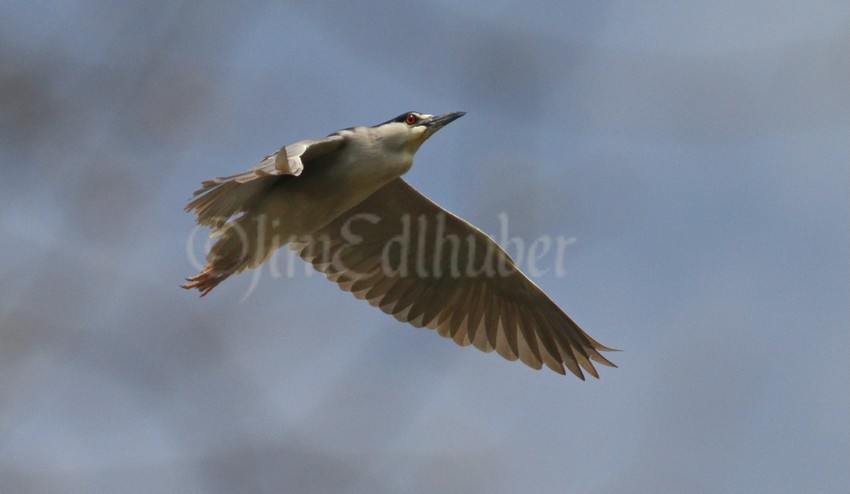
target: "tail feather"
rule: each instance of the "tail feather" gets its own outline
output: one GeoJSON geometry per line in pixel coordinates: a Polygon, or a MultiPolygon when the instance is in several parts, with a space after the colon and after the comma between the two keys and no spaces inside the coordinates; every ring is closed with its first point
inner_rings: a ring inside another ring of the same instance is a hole
{"type": "Polygon", "coordinates": [[[193,194],[194,198],[186,206],[186,211],[196,213],[196,223],[213,228],[212,236],[218,237],[207,256],[207,265],[198,275],[188,278],[183,287],[189,289],[197,288],[203,296],[228,277],[249,268],[257,267],[268,258],[279,245],[274,245],[278,240],[266,215],[260,214],[263,202],[268,199],[268,193],[276,183],[286,178],[267,173],[263,170],[253,169],[244,173],[227,177],[221,177],[203,182],[202,187],[193,194]]]}
{"type": "Polygon", "coordinates": [[[227,222],[230,217],[250,210],[264,195],[281,177],[269,176],[261,176],[246,182],[239,182],[237,176],[203,182],[203,187],[194,193],[194,198],[187,205],[185,210],[196,214],[198,224],[211,227],[215,229],[219,228],[227,222]]]}
{"type": "Polygon", "coordinates": [[[275,250],[284,245],[288,239],[284,239],[278,234],[266,215],[248,213],[223,225],[217,232],[219,237],[210,250],[207,256],[207,266],[197,275],[187,279],[188,283],[181,286],[187,289],[198,289],[203,296],[224,280],[247,269],[256,268],[271,257],[275,250]]]}

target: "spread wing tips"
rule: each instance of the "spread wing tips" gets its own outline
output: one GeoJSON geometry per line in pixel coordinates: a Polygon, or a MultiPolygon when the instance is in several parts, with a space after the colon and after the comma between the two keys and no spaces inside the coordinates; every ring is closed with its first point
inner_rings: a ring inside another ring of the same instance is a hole
{"type": "MultiPolygon", "coordinates": [[[[442,276],[433,271],[420,272],[408,261],[392,258],[389,265],[399,271],[386,272],[383,262],[387,260],[386,247],[404,228],[403,218],[410,214],[415,218],[435,218],[436,224],[446,227],[444,234],[470,240],[459,244],[457,258],[463,260],[472,255],[494,252],[509,259],[493,240],[477,229],[431,202],[399,178],[388,184],[348,212],[316,233],[315,238],[329,237],[330,243],[318,241],[290,245],[307,261],[346,291],[399,320],[417,327],[426,327],[461,346],[473,346],[484,352],[495,352],[509,361],[520,361],[534,369],[548,368],[560,375],[570,373],[585,381],[587,375],[600,378],[595,364],[617,367],[599,353],[614,350],[598,343],[585,333],[530,280],[519,272],[498,278],[475,273],[475,268],[487,260],[476,258],[461,267],[458,275],[448,267],[448,261],[442,265],[442,276]],[[361,224],[357,234],[368,242],[345,243],[339,235],[349,218],[362,213],[375,214],[383,220],[376,224],[361,224]]],[[[422,243],[425,255],[434,255],[434,237],[438,228],[428,229],[418,221],[411,221],[409,238],[416,243],[409,251],[420,253],[418,245],[422,243]]],[[[300,150],[288,147],[287,151],[290,159],[300,150]]]]}

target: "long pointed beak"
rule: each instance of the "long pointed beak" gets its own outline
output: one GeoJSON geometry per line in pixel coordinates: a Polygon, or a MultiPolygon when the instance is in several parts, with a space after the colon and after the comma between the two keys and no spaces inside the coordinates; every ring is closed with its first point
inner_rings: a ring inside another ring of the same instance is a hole
{"type": "Polygon", "coordinates": [[[433,132],[435,132],[449,123],[461,117],[467,113],[459,110],[455,112],[447,113],[442,115],[434,116],[428,118],[419,123],[433,132]]]}

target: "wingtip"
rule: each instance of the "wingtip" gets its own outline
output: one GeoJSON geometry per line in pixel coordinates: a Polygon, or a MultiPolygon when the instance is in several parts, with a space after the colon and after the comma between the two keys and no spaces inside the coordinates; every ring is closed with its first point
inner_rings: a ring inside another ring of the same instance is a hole
{"type": "Polygon", "coordinates": [[[586,378],[582,372],[577,373],[573,372],[573,374],[581,380],[586,382],[586,378]]]}

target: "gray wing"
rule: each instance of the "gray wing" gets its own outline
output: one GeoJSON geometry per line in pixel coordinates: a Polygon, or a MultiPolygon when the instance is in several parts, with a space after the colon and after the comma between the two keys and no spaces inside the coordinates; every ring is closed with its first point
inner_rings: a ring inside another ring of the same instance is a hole
{"type": "Polygon", "coordinates": [[[598,352],[611,350],[592,339],[516,267],[508,255],[485,233],[441,208],[400,179],[395,179],[360,204],[313,235],[290,245],[307,261],[341,287],[398,319],[418,327],[427,327],[463,346],[472,345],[485,352],[495,351],[508,360],[519,360],[538,370],[544,364],[556,372],[565,374],[564,366],[584,380],[582,369],[594,376],[599,376],[591,361],[610,366],[615,366],[598,352]]]}
{"type": "Polygon", "coordinates": [[[300,175],[306,166],[309,171],[311,162],[315,162],[325,155],[338,149],[345,140],[336,133],[322,139],[300,141],[282,148],[275,153],[264,157],[256,166],[245,172],[230,176],[220,177],[202,182],[202,187],[193,193],[193,198],[186,207],[186,211],[195,213],[199,224],[217,229],[226,223],[230,217],[249,210],[276,182],[287,177],[300,175]]]}

